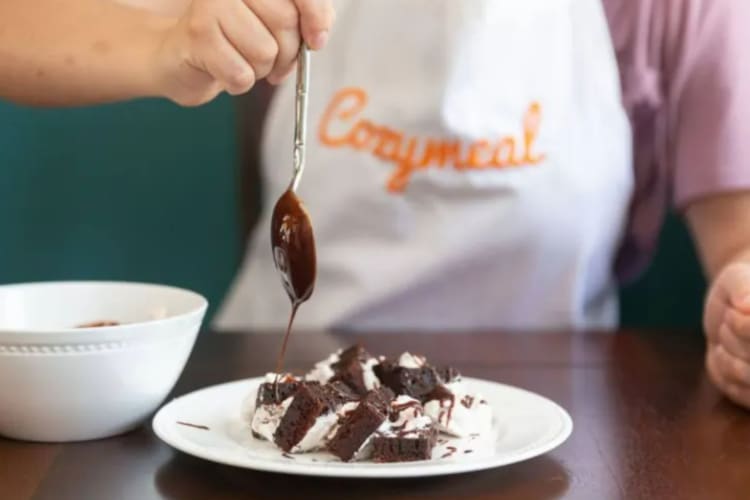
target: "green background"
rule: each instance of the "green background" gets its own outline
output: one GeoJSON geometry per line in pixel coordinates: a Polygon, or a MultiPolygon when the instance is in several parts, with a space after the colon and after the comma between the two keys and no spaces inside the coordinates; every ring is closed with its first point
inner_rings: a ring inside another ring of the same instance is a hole
{"type": "MultiPolygon", "coordinates": [[[[0,283],[66,279],[115,279],[160,282],[195,289],[210,298],[212,314],[224,295],[242,254],[237,164],[239,152],[234,102],[224,97],[209,105],[195,109],[183,109],[167,102],[154,100],[79,109],[53,110],[31,109],[0,103],[0,283]]],[[[679,221],[671,217],[664,229],[661,248],[648,273],[622,293],[622,321],[625,326],[654,327],[697,327],[700,323],[703,283],[689,236],[679,221]]]]}

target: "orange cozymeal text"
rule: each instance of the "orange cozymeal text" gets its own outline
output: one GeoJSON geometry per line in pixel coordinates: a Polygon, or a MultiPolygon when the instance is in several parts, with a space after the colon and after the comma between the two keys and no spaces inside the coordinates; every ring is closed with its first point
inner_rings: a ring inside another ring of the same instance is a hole
{"type": "Polygon", "coordinates": [[[522,119],[522,131],[519,137],[511,134],[494,139],[480,139],[467,144],[457,139],[411,136],[406,132],[373,122],[362,116],[368,101],[368,96],[365,90],[355,87],[340,89],[333,97],[323,113],[318,132],[320,142],[329,148],[350,148],[360,151],[367,151],[379,159],[395,164],[395,168],[387,184],[388,192],[399,193],[405,190],[413,173],[422,169],[451,167],[460,171],[491,169],[537,165],[545,159],[545,154],[537,154],[534,150],[542,115],[542,106],[537,102],[531,102],[522,119]]]}

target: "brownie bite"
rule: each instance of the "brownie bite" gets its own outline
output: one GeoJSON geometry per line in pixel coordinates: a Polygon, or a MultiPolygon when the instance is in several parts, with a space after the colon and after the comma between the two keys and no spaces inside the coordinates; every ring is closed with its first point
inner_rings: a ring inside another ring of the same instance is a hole
{"type": "Polygon", "coordinates": [[[276,381],[272,373],[268,375],[272,375],[273,379],[269,381],[269,376],[267,376],[266,381],[259,386],[256,398],[256,408],[263,405],[272,404],[279,404],[288,398],[294,395],[300,384],[300,380],[289,374],[280,375],[276,381]]]}
{"type": "Polygon", "coordinates": [[[429,417],[424,415],[423,407],[419,401],[403,394],[391,402],[389,409],[389,417],[374,434],[371,441],[372,449],[372,459],[376,462],[394,462],[424,460],[430,459],[437,440],[438,431],[429,417]]]}
{"type": "Polygon", "coordinates": [[[345,462],[354,459],[360,460],[368,457],[371,450],[369,444],[371,436],[388,418],[389,406],[394,397],[393,392],[385,386],[367,393],[357,406],[357,407],[341,416],[338,426],[328,445],[329,451],[345,462]]]}
{"type": "Polygon", "coordinates": [[[251,429],[253,436],[259,439],[272,440],[277,427],[289,403],[291,398],[299,387],[300,380],[289,374],[277,375],[269,372],[266,376],[265,382],[259,385],[255,398],[255,402],[251,420],[251,429]]]}
{"type": "Polygon", "coordinates": [[[380,383],[372,368],[379,363],[378,359],[373,357],[360,345],[355,345],[344,350],[340,350],[330,356],[326,359],[316,364],[314,368],[308,374],[306,379],[324,383],[336,381],[341,381],[351,388],[355,393],[363,396],[369,391],[379,387],[380,383]]]}
{"type": "Polygon", "coordinates": [[[339,382],[323,385],[316,382],[301,382],[285,412],[273,436],[274,443],[284,451],[297,453],[318,449],[325,446],[326,437],[338,419],[337,412],[344,404],[356,402],[358,398],[345,384],[339,382]]]}
{"type": "Polygon", "coordinates": [[[457,380],[460,376],[459,372],[451,367],[434,367],[426,363],[424,357],[403,353],[396,363],[389,361],[383,361],[374,367],[374,372],[383,384],[388,387],[397,395],[406,395],[420,400],[435,390],[437,386],[457,380]]]}
{"type": "Polygon", "coordinates": [[[400,462],[426,460],[430,459],[437,439],[437,430],[434,428],[428,428],[411,434],[407,436],[389,436],[377,435],[372,438],[372,457],[373,461],[382,463],[389,462],[400,462]]]}

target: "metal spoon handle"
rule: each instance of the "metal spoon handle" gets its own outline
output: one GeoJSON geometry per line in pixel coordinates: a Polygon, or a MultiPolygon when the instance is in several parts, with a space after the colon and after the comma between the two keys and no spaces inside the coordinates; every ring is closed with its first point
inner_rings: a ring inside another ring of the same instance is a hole
{"type": "Polygon", "coordinates": [[[307,122],[308,99],[310,52],[306,44],[304,42],[299,51],[296,79],[295,114],[294,145],[293,157],[294,165],[294,172],[290,188],[292,191],[296,191],[304,169],[305,163],[305,146],[307,122]]]}

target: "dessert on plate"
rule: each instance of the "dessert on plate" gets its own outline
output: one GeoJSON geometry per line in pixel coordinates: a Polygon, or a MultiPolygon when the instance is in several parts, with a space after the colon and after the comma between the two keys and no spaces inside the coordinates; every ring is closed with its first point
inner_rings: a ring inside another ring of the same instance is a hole
{"type": "Polygon", "coordinates": [[[406,353],[393,360],[372,355],[359,345],[337,351],[318,363],[302,378],[288,374],[269,374],[249,399],[255,403],[247,415],[253,437],[271,442],[283,452],[291,454],[325,451],[343,461],[401,462],[432,459],[438,441],[453,439],[482,436],[492,431],[492,409],[480,394],[470,392],[456,369],[447,366],[439,367],[430,365],[424,357],[406,353]]]}

